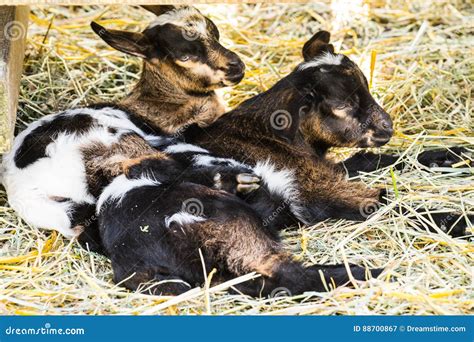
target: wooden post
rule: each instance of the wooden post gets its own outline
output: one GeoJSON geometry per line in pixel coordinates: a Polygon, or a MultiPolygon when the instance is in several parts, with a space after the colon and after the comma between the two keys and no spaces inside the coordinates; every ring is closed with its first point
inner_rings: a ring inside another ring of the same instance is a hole
{"type": "Polygon", "coordinates": [[[22,73],[25,46],[27,31],[29,8],[26,6],[0,6],[0,154],[6,152],[10,149],[13,138],[18,100],[20,78],[22,73]]]}

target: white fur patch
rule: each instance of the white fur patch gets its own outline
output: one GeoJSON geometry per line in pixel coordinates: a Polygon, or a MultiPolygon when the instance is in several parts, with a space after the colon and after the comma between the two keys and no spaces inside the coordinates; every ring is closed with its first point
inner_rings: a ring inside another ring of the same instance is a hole
{"type": "Polygon", "coordinates": [[[81,135],[60,133],[45,149],[46,157],[41,158],[24,168],[18,169],[14,162],[15,149],[3,161],[4,171],[3,183],[7,191],[9,202],[21,217],[30,224],[38,228],[53,229],[58,231],[67,237],[71,237],[76,234],[71,230],[70,221],[71,201],[77,204],[95,204],[95,198],[89,193],[82,154],[80,148],[93,137],[106,143],[113,140],[112,135],[103,128],[93,128],[89,135],[81,135]],[[55,197],[71,199],[67,202],[58,202],[51,199],[55,197]]]}
{"type": "Polygon", "coordinates": [[[342,109],[333,109],[332,111],[334,115],[342,119],[347,117],[349,112],[350,108],[346,108],[342,109]]]}
{"type": "Polygon", "coordinates": [[[162,26],[166,24],[172,24],[183,28],[187,30],[198,32],[200,35],[205,36],[207,35],[207,24],[205,19],[199,11],[195,8],[185,6],[187,7],[179,7],[175,9],[158,16],[155,20],[151,22],[148,28],[152,28],[158,26],[162,26]],[[199,15],[199,20],[194,19],[196,18],[191,19],[191,17],[195,17],[199,15]]]}
{"type": "Polygon", "coordinates": [[[224,100],[224,96],[227,92],[224,88],[220,88],[215,90],[214,91],[219,102],[222,106],[224,108],[224,112],[227,112],[231,110],[231,108],[228,104],[227,101],[224,100]]]}
{"type": "Polygon", "coordinates": [[[118,204],[122,200],[126,193],[135,188],[145,186],[155,185],[159,185],[160,183],[154,180],[144,177],[137,179],[128,179],[125,175],[121,175],[117,177],[104,189],[97,202],[96,208],[96,212],[99,213],[104,203],[110,200],[113,201],[118,201],[118,204]]]}
{"type": "Polygon", "coordinates": [[[182,225],[191,224],[197,222],[201,222],[207,220],[203,217],[194,215],[184,211],[181,211],[176,213],[169,217],[165,217],[165,224],[168,229],[172,223],[176,223],[182,226],[182,225]]]}
{"type": "Polygon", "coordinates": [[[248,166],[233,159],[229,158],[223,158],[215,157],[208,155],[197,155],[193,157],[194,161],[194,165],[199,166],[212,166],[220,163],[224,163],[230,165],[228,166],[240,167],[244,167],[248,168],[248,166]]]}
{"type": "Polygon", "coordinates": [[[296,176],[295,178],[293,171],[287,169],[277,170],[275,166],[268,160],[264,162],[257,162],[256,166],[253,168],[253,172],[262,179],[262,181],[271,193],[282,197],[283,199],[290,207],[291,212],[303,223],[309,223],[302,217],[301,212],[302,208],[299,199],[300,195],[297,186],[296,176]]]}
{"type": "Polygon", "coordinates": [[[172,153],[170,154],[177,153],[197,152],[199,153],[208,153],[209,151],[205,149],[195,145],[183,143],[179,143],[177,144],[168,146],[165,150],[165,153],[172,153]]]}
{"type": "Polygon", "coordinates": [[[170,138],[163,137],[159,136],[151,135],[146,135],[143,137],[147,142],[147,143],[151,145],[153,147],[158,147],[164,144],[165,143],[170,141],[170,138]]]}
{"type": "Polygon", "coordinates": [[[76,235],[71,228],[70,215],[72,204],[94,204],[96,200],[89,192],[81,149],[91,143],[98,142],[108,146],[118,141],[123,134],[133,132],[148,139],[153,137],[147,135],[130,121],[127,113],[117,109],[107,107],[101,109],[83,108],[73,109],[60,113],[46,116],[32,123],[15,138],[11,152],[3,156],[2,169],[2,182],[6,189],[10,204],[25,221],[34,226],[39,228],[56,230],[68,237],[76,235]],[[46,157],[40,158],[33,163],[24,168],[19,169],[15,162],[15,156],[28,134],[38,127],[43,125],[48,126],[51,121],[60,115],[73,116],[79,114],[86,114],[98,121],[90,130],[82,134],[72,133],[59,133],[57,137],[45,147],[46,157]],[[66,202],[54,201],[53,198],[64,198],[70,200],[66,202]],[[111,132],[108,128],[113,128],[115,132],[111,132]]]}
{"type": "Polygon", "coordinates": [[[333,54],[329,52],[325,52],[320,56],[316,57],[312,60],[303,63],[299,65],[299,70],[304,70],[309,68],[316,67],[323,65],[340,65],[344,56],[341,54],[333,54]]]}

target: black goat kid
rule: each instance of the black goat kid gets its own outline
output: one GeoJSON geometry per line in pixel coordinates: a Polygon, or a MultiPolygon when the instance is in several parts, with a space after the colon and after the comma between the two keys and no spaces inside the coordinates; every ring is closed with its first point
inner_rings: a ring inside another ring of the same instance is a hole
{"type": "Polygon", "coordinates": [[[233,193],[238,192],[236,181],[222,183],[222,179],[235,179],[251,170],[236,166],[225,166],[221,165],[183,169],[181,164],[166,154],[157,152],[150,156],[124,162],[124,175],[118,176],[104,190],[97,204],[97,211],[99,218],[100,236],[107,254],[111,259],[114,272],[114,280],[133,290],[139,289],[150,294],[178,294],[189,290],[190,286],[204,282],[203,263],[208,272],[214,268],[219,271],[212,279],[221,282],[252,272],[260,273],[261,277],[236,286],[236,290],[253,296],[268,295],[277,288],[284,287],[293,294],[309,291],[324,291],[333,286],[343,285],[349,281],[349,270],[355,280],[364,280],[371,276],[377,276],[381,270],[369,271],[356,265],[316,265],[305,267],[283,251],[277,240],[262,224],[262,218],[257,211],[233,193]],[[208,180],[215,180],[211,188],[208,180]]]}
{"type": "MultiPolygon", "coordinates": [[[[266,159],[279,170],[286,170],[295,176],[298,190],[300,221],[314,223],[330,218],[342,218],[354,220],[366,220],[368,212],[377,207],[386,190],[370,189],[360,182],[347,181],[341,167],[324,158],[329,147],[378,147],[388,142],[393,132],[391,119],[370,94],[367,81],[360,69],[346,56],[334,53],[334,48],[329,42],[329,32],[322,31],[315,34],[303,47],[304,62],[268,90],[246,101],[232,111],[227,113],[206,128],[192,126],[185,132],[186,140],[210,150],[214,155],[233,158],[251,165],[266,159]]],[[[428,221],[432,217],[439,227],[446,226],[447,231],[456,236],[465,234],[466,224],[464,218],[454,214],[425,214],[428,221]]],[[[362,163],[352,163],[351,173],[367,166],[362,163]]],[[[444,153],[444,162],[448,162],[451,156],[444,153]]],[[[430,163],[429,155],[425,155],[426,163],[430,163]]],[[[395,157],[383,157],[392,162],[395,157]]]]}

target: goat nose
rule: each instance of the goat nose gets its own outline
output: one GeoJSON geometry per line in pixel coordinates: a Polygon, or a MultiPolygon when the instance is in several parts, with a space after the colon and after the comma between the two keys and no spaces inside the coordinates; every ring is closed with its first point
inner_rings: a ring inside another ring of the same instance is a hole
{"type": "Polygon", "coordinates": [[[385,123],[385,121],[382,125],[382,129],[385,135],[392,137],[390,136],[392,136],[394,132],[393,127],[391,124],[392,123],[385,123]]]}
{"type": "Polygon", "coordinates": [[[389,131],[385,130],[387,131],[383,131],[375,132],[373,134],[373,138],[377,140],[386,141],[388,142],[392,136],[393,132],[394,131],[389,131]]]}
{"type": "Polygon", "coordinates": [[[391,131],[393,132],[393,126],[391,120],[387,120],[383,121],[381,125],[384,130],[391,131]]]}
{"type": "Polygon", "coordinates": [[[234,67],[239,66],[240,64],[240,60],[236,59],[237,60],[231,60],[228,62],[229,66],[234,67]]]}

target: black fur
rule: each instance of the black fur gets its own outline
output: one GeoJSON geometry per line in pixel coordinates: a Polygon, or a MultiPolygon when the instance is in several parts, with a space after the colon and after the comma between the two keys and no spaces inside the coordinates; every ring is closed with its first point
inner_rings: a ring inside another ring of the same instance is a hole
{"type": "MultiPolygon", "coordinates": [[[[306,267],[284,255],[273,234],[262,225],[262,218],[256,210],[233,194],[235,190],[227,188],[225,192],[213,190],[209,187],[209,180],[214,178],[216,172],[224,172],[221,165],[203,170],[183,170],[178,163],[168,159],[164,160],[149,159],[131,167],[128,173],[129,177],[137,179],[145,176],[161,183],[157,185],[145,186],[128,191],[119,201],[111,200],[102,205],[99,216],[100,234],[106,254],[111,258],[115,282],[122,282],[128,288],[134,290],[141,289],[147,293],[158,294],[179,294],[204,281],[202,260],[208,272],[215,268],[218,272],[214,277],[218,282],[228,280],[251,271],[259,271],[262,266],[263,278],[236,286],[237,290],[255,296],[268,295],[278,287],[286,287],[293,295],[311,290],[325,291],[320,272],[324,275],[328,284],[332,278],[337,286],[347,283],[349,279],[344,265],[323,266],[317,265],[306,267]],[[202,211],[196,214],[203,220],[182,224],[174,222],[166,226],[165,219],[183,211],[183,204],[190,198],[200,203],[202,211]],[[265,260],[269,260],[269,265],[264,268],[265,260]]],[[[355,279],[366,280],[366,269],[352,265],[351,271],[355,279]]],[[[375,269],[372,273],[376,277],[381,271],[375,269]]],[[[237,168],[234,173],[243,171],[237,168]]]]}
{"type": "Polygon", "coordinates": [[[61,133],[69,134],[74,133],[80,134],[85,132],[92,128],[95,121],[90,115],[84,114],[77,114],[73,116],[66,115],[66,113],[63,113],[56,116],[52,121],[42,124],[36,128],[26,136],[20,147],[17,151],[14,158],[15,163],[18,168],[24,168],[41,158],[46,157],[46,149],[49,144],[53,142],[56,137],[61,133]]]}
{"type": "MultiPolygon", "coordinates": [[[[400,157],[396,155],[382,154],[376,154],[369,152],[359,152],[339,164],[344,167],[350,177],[355,177],[361,172],[371,172],[384,167],[391,166],[398,170],[402,170],[406,166],[404,162],[399,160],[400,157]]],[[[419,163],[427,167],[449,167],[463,160],[462,155],[466,153],[467,149],[460,147],[452,147],[448,149],[439,149],[421,152],[417,159],[419,163]]]]}

